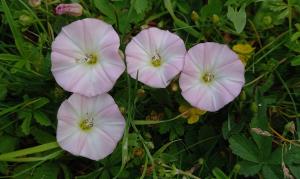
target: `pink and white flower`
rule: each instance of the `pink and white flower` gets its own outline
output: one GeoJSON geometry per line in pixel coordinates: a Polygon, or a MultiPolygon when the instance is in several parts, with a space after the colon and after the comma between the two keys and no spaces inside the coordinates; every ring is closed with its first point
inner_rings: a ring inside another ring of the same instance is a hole
{"type": "Polygon", "coordinates": [[[108,92],[112,88],[116,81],[125,69],[125,65],[120,56],[118,50],[120,43],[118,35],[115,31],[112,26],[100,20],[89,18],[76,21],[62,28],[61,32],[57,36],[52,44],[52,51],[51,56],[52,66],[51,70],[58,84],[67,91],[81,94],[87,96],[93,96],[108,92]]]}
{"type": "Polygon", "coordinates": [[[206,43],[201,43],[191,48],[187,53],[185,59],[185,64],[182,72],[180,76],[179,82],[183,97],[193,106],[206,111],[216,111],[218,110],[233,100],[238,96],[245,81],[244,76],[244,66],[236,53],[235,53],[225,45],[212,42],[208,42],[206,43]]]}
{"type": "Polygon", "coordinates": [[[127,71],[133,79],[137,79],[143,83],[152,87],[157,88],[165,88],[176,75],[179,74],[183,67],[184,58],[186,51],[185,46],[183,41],[180,37],[175,34],[165,30],[161,30],[157,28],[150,28],[142,31],[138,34],[131,40],[127,46],[125,51],[127,67],[127,71]]]}
{"type": "Polygon", "coordinates": [[[112,153],[118,142],[121,138],[123,134],[125,126],[125,121],[113,99],[110,95],[104,94],[92,97],[88,97],[77,94],[73,94],[66,100],[62,103],[58,111],[57,118],[58,118],[57,135],[57,140],[60,146],[65,150],[73,154],[85,157],[94,160],[100,160],[112,153]]]}

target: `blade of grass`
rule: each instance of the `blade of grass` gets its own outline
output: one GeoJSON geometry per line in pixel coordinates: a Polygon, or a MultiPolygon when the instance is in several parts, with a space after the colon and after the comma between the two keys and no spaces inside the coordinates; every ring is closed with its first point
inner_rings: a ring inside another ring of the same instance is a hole
{"type": "Polygon", "coordinates": [[[9,25],[12,32],[13,36],[15,40],[15,44],[20,54],[23,56],[25,55],[25,51],[23,46],[24,42],[24,39],[23,39],[21,34],[19,30],[17,29],[17,25],[13,19],[12,15],[8,6],[6,2],[6,0],[1,0],[3,11],[5,15],[5,17],[9,25]]]}
{"type": "Polygon", "coordinates": [[[30,154],[42,152],[56,148],[58,148],[59,147],[57,142],[50,142],[52,143],[48,143],[37,146],[24,149],[23,149],[16,151],[3,154],[0,155],[0,161],[7,161],[8,159],[12,159],[18,157],[28,155],[30,154]]]}
{"type": "MultiPolygon", "coordinates": [[[[286,90],[292,102],[294,108],[295,114],[298,114],[298,112],[296,104],[294,99],[289,88],[283,79],[280,74],[277,70],[273,70],[275,71],[275,73],[279,79],[286,90]]],[[[300,122],[298,117],[296,115],[295,121],[296,119],[297,132],[297,136],[299,140],[300,138],[300,122]]]]}
{"type": "Polygon", "coordinates": [[[0,178],[14,178],[23,174],[31,170],[40,165],[48,160],[53,158],[54,155],[55,157],[58,156],[59,153],[60,155],[61,151],[56,151],[58,152],[55,152],[46,156],[44,160],[40,161],[31,167],[21,171],[21,172],[18,173],[14,175],[10,176],[6,176],[2,177],[0,175],[0,178]]]}
{"type": "Polygon", "coordinates": [[[55,153],[55,155],[52,155],[50,153],[50,158],[49,155],[48,155],[41,157],[27,157],[13,158],[9,158],[3,161],[10,162],[34,162],[48,160],[52,159],[58,156],[63,153],[63,150],[59,150],[52,153],[53,154],[55,153]]]}
{"type": "Polygon", "coordinates": [[[173,8],[170,0],[164,0],[164,5],[167,10],[171,16],[175,24],[185,31],[193,36],[198,39],[203,39],[203,37],[204,39],[203,34],[202,34],[196,30],[191,26],[185,22],[177,18],[173,10],[173,8]]]}

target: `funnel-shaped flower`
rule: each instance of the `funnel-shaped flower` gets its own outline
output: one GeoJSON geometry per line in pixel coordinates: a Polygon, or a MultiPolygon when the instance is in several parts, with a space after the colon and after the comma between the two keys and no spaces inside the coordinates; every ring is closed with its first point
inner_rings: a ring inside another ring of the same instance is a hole
{"type": "Polygon", "coordinates": [[[244,66],[238,57],[238,55],[231,50],[226,45],[210,42],[199,44],[191,48],[187,53],[185,59],[185,64],[179,80],[179,82],[183,97],[192,105],[200,109],[208,111],[216,111],[218,110],[238,96],[244,83],[244,66]]]}
{"type": "Polygon", "coordinates": [[[125,121],[113,99],[110,95],[104,94],[92,97],[86,97],[78,94],[74,94],[62,103],[58,111],[57,118],[58,118],[57,135],[57,140],[60,146],[65,150],[73,154],[85,157],[94,160],[98,160],[102,159],[113,152],[113,151],[121,137],[122,137],[125,125],[125,121]]]}
{"type": "Polygon", "coordinates": [[[127,71],[133,78],[137,79],[143,83],[152,87],[158,88],[162,88],[166,87],[175,76],[182,70],[184,61],[184,56],[186,52],[183,40],[175,34],[168,32],[170,31],[161,30],[157,28],[150,28],[142,31],[134,37],[131,41],[127,46],[125,51],[126,55],[127,71]]]}
{"type": "Polygon", "coordinates": [[[51,70],[58,84],[67,91],[78,93],[87,96],[93,96],[107,92],[112,88],[116,81],[126,68],[118,52],[119,44],[119,37],[112,27],[104,22],[96,19],[87,18],[85,19],[76,21],[62,28],[62,30],[55,39],[52,45],[52,51],[51,56],[52,66],[51,70]]]}

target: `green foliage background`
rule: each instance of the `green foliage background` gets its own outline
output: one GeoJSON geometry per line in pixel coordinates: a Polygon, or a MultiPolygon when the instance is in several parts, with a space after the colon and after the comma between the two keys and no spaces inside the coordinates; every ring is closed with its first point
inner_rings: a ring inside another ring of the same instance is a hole
{"type": "Polygon", "coordinates": [[[105,0],[75,1],[43,0],[41,6],[33,8],[24,0],[1,0],[0,7],[0,160],[0,172],[3,177],[52,179],[57,178],[180,178],[214,178],[218,179],[233,178],[261,178],[272,179],[288,177],[300,178],[300,124],[299,120],[300,94],[300,18],[300,0],[207,0],[105,0]],[[127,124],[124,136],[114,153],[102,161],[92,162],[87,159],[73,156],[63,151],[57,146],[55,137],[57,108],[70,94],[62,90],[55,82],[50,70],[51,43],[62,27],[74,21],[87,17],[99,18],[113,25],[120,37],[122,52],[131,38],[145,27],[154,26],[177,33],[184,41],[188,49],[197,43],[211,41],[227,44],[231,47],[238,43],[251,43],[256,51],[248,61],[246,67],[246,83],[240,96],[234,101],[216,113],[208,113],[201,117],[198,123],[191,125],[187,124],[186,119],[180,116],[178,107],[186,103],[180,95],[180,90],[174,91],[169,87],[165,89],[153,89],[136,82],[124,73],[110,93],[123,111],[127,124]],[[54,15],[53,10],[61,2],[65,3],[78,2],[84,7],[84,13],[81,17],[59,16],[54,15]],[[159,120],[145,120],[152,111],[163,114],[159,120]],[[259,128],[268,135],[259,134],[252,129],[259,128]],[[283,166],[288,168],[288,173],[283,171],[283,166]]]}

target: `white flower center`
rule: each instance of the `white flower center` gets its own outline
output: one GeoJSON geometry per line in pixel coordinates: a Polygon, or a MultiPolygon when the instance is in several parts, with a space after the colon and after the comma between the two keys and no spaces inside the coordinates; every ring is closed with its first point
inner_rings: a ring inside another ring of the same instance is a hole
{"type": "Polygon", "coordinates": [[[94,121],[93,117],[89,117],[82,119],[79,123],[79,125],[80,129],[86,132],[90,130],[91,130],[94,125],[94,121]]]}
{"type": "Polygon", "coordinates": [[[210,83],[214,78],[214,74],[210,73],[205,73],[202,77],[203,81],[206,83],[210,83]]]}
{"type": "Polygon", "coordinates": [[[151,59],[151,63],[154,67],[158,67],[161,66],[162,62],[161,58],[159,54],[155,54],[151,59]]]}
{"type": "Polygon", "coordinates": [[[78,63],[82,63],[90,65],[93,65],[97,63],[98,61],[98,56],[94,53],[90,54],[85,55],[85,57],[81,59],[76,59],[77,64],[78,63]]]}

